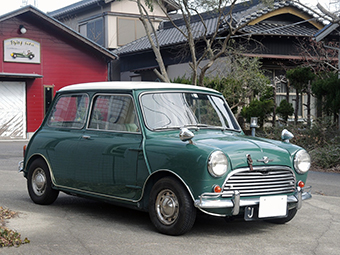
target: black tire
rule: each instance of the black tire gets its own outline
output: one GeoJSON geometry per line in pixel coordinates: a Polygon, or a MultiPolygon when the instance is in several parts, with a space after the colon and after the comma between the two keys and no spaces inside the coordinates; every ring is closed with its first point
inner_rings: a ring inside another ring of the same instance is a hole
{"type": "Polygon", "coordinates": [[[297,208],[293,208],[288,211],[288,216],[284,218],[280,218],[276,219],[267,220],[268,222],[276,224],[284,224],[292,220],[295,216],[297,212],[297,208]]]}
{"type": "Polygon", "coordinates": [[[31,164],[28,170],[27,186],[29,195],[33,202],[37,204],[46,205],[52,204],[58,197],[59,191],[52,189],[52,184],[50,174],[46,162],[42,159],[37,159],[31,164]]]}
{"type": "Polygon", "coordinates": [[[196,209],[193,204],[193,202],[187,190],[180,182],[173,178],[169,177],[166,177],[156,182],[151,191],[149,199],[149,214],[152,222],[158,231],[164,234],[173,235],[175,236],[184,234],[191,229],[194,224],[196,217],[196,209]]]}

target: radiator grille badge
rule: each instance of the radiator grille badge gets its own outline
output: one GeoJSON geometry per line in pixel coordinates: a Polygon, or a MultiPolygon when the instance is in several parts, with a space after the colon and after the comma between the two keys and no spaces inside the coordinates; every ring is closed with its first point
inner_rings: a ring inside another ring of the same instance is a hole
{"type": "Polygon", "coordinates": [[[265,156],[261,159],[257,160],[257,162],[262,162],[266,164],[273,161],[273,160],[268,158],[268,157],[265,156]]]}

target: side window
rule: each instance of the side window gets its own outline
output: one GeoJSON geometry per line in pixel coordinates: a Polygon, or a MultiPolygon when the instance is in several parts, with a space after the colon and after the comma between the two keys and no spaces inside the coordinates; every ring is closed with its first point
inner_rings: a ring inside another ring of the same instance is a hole
{"type": "Polygon", "coordinates": [[[89,124],[89,128],[92,129],[112,131],[133,132],[139,132],[138,123],[137,119],[134,105],[131,96],[113,95],[99,95],[94,98],[93,106],[90,118],[89,124]]]}
{"type": "Polygon", "coordinates": [[[52,127],[60,127],[79,128],[83,128],[86,118],[86,113],[88,108],[89,102],[89,97],[85,94],[79,94],[75,95],[66,95],[60,97],[52,110],[48,120],[48,125],[52,127]]]}

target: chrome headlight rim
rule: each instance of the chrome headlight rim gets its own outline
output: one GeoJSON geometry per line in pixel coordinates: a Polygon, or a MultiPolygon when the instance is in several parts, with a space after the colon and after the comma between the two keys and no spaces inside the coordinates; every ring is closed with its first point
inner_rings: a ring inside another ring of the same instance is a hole
{"type": "Polygon", "coordinates": [[[211,153],[208,160],[208,171],[210,175],[216,178],[222,177],[222,176],[226,174],[228,170],[228,160],[226,156],[223,152],[218,150],[211,153]]]}
{"type": "Polygon", "coordinates": [[[300,150],[295,154],[294,161],[294,167],[298,174],[304,174],[308,172],[310,168],[311,164],[311,160],[310,156],[306,150],[300,150]]]}

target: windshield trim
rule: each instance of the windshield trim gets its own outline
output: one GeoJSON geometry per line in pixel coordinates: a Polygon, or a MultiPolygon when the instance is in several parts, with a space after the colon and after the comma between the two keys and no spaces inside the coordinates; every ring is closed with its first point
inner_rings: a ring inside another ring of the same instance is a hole
{"type": "Polygon", "coordinates": [[[162,132],[172,130],[178,130],[182,128],[186,127],[190,129],[197,129],[195,130],[203,129],[207,130],[208,129],[214,130],[229,131],[234,131],[239,133],[243,132],[240,126],[230,108],[227,102],[223,96],[219,93],[208,93],[207,91],[193,90],[158,90],[156,91],[145,91],[139,94],[138,99],[139,106],[142,114],[142,118],[144,123],[144,126],[149,130],[153,132],[162,132]],[[237,124],[236,125],[236,128],[231,128],[220,126],[211,126],[198,123],[196,124],[191,124],[180,126],[172,126],[157,128],[153,128],[149,127],[145,118],[146,114],[145,115],[144,109],[142,105],[142,97],[147,94],[164,94],[166,93],[191,93],[191,94],[195,93],[205,95],[214,96],[221,99],[227,106],[233,119],[233,125],[237,124]]]}

